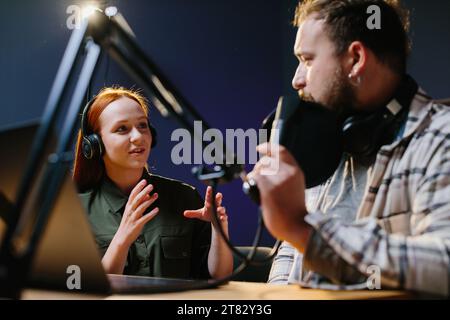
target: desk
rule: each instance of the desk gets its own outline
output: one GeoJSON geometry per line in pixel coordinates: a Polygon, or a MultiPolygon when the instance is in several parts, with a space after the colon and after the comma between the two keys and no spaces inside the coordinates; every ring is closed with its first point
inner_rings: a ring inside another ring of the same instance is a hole
{"type": "Polygon", "coordinates": [[[187,292],[172,293],[129,295],[113,295],[109,296],[76,294],[63,292],[59,292],[28,289],[23,292],[22,299],[96,299],[119,300],[127,299],[140,300],[144,299],[155,300],[336,300],[369,299],[404,299],[413,298],[412,294],[404,291],[367,290],[363,291],[335,291],[308,289],[301,288],[297,285],[271,285],[263,283],[242,282],[232,281],[227,284],[215,289],[187,291],[187,292]]]}

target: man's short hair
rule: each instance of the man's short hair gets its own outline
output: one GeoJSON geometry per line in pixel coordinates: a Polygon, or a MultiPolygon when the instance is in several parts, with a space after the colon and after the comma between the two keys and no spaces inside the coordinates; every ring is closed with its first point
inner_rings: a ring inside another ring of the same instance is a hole
{"type": "Polygon", "coordinates": [[[406,63],[410,49],[410,41],[408,36],[409,26],[409,11],[402,6],[399,0],[305,0],[300,2],[296,9],[294,21],[294,25],[298,27],[303,23],[306,18],[312,14],[316,15],[316,19],[325,20],[325,29],[328,35],[335,45],[337,54],[340,55],[344,53],[352,42],[359,41],[372,50],[379,60],[388,66],[395,72],[403,75],[406,71],[406,63]],[[367,21],[371,15],[366,12],[370,5],[375,5],[379,7],[381,15],[381,29],[370,29],[367,25],[367,21]]]}

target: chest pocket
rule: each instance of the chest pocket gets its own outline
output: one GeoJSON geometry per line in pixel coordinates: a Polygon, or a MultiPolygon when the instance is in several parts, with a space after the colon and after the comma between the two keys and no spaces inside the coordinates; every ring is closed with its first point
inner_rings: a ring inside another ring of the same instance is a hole
{"type": "Polygon", "coordinates": [[[162,253],[161,269],[163,276],[178,278],[190,278],[191,248],[191,241],[189,237],[181,236],[160,236],[162,253]]]}
{"type": "Polygon", "coordinates": [[[398,234],[407,236],[411,235],[411,226],[410,221],[411,215],[408,211],[404,213],[401,213],[380,219],[378,221],[382,228],[387,232],[393,234],[398,234]]]}

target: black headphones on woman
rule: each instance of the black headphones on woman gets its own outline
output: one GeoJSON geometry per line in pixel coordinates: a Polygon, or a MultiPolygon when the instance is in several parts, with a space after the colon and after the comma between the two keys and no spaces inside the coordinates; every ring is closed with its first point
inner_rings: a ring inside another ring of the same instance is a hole
{"type": "MultiPolygon", "coordinates": [[[[82,145],[81,147],[83,155],[86,159],[100,159],[103,154],[105,149],[101,137],[97,133],[93,132],[91,128],[89,128],[88,123],[88,115],[90,108],[95,101],[95,98],[92,98],[86,105],[83,110],[81,117],[81,123],[82,145]]],[[[155,128],[150,123],[149,119],[147,119],[148,127],[150,130],[152,138],[151,148],[155,147],[157,143],[157,133],[155,128]]]]}

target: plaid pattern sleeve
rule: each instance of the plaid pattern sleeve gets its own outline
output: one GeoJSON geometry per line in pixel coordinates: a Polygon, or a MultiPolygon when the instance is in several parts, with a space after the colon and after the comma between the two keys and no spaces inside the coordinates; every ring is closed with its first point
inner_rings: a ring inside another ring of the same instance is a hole
{"type": "Polygon", "coordinates": [[[283,242],[278,250],[277,254],[272,264],[268,280],[268,283],[275,284],[287,284],[292,268],[294,262],[295,254],[295,248],[290,245],[286,242],[283,242]]]}
{"type": "Polygon", "coordinates": [[[450,289],[450,108],[425,99],[421,89],[412,103],[403,138],[391,145],[382,147],[378,154],[370,178],[368,191],[366,191],[354,222],[344,222],[336,217],[327,216],[319,212],[311,212],[305,219],[314,229],[303,260],[303,272],[301,281],[304,286],[329,289],[364,288],[367,277],[371,275],[370,268],[375,267],[380,270],[382,288],[400,288],[449,296],[450,289]]]}

